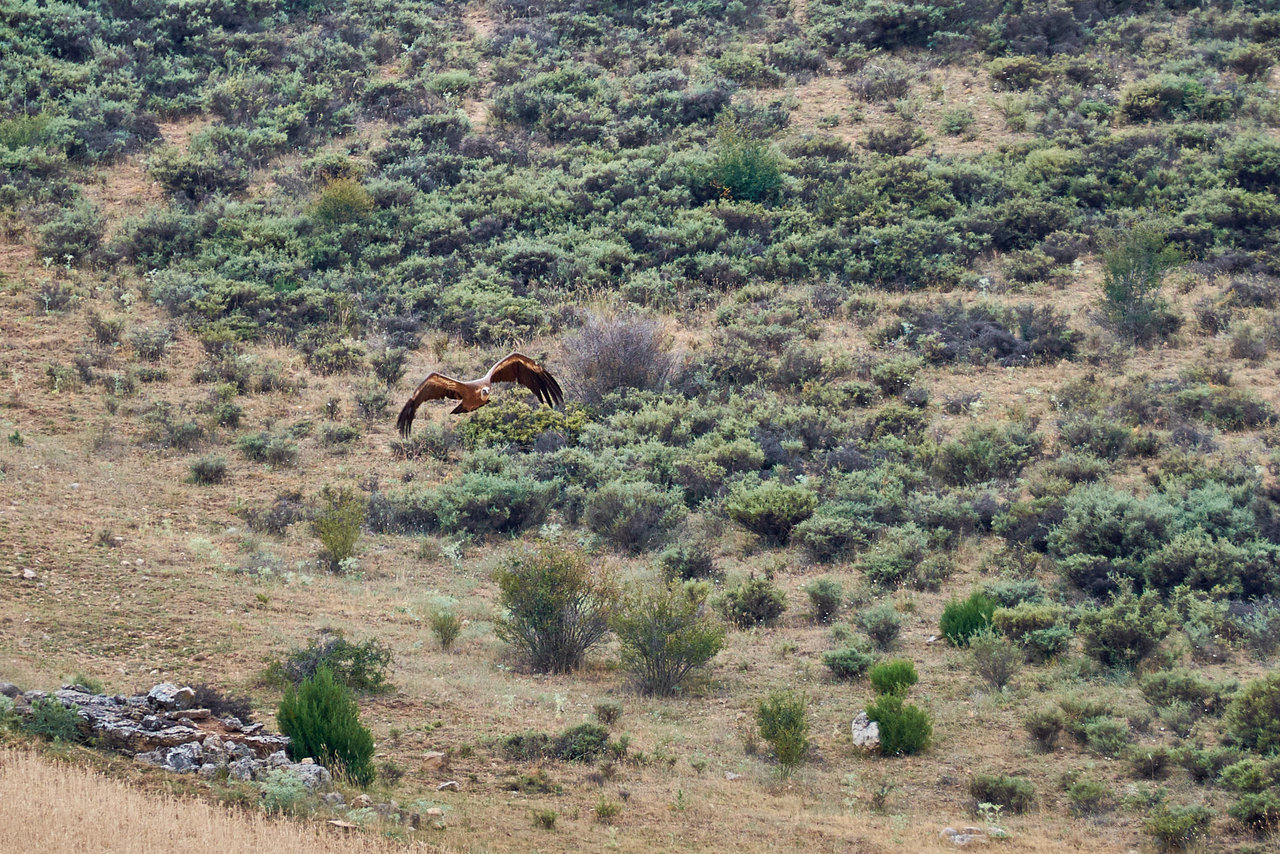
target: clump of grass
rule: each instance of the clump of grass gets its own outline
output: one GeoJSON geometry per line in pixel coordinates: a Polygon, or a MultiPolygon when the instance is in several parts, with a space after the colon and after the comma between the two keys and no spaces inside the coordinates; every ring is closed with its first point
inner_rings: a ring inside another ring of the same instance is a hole
{"type": "Polygon", "coordinates": [[[771,746],[778,761],[780,774],[785,780],[805,759],[809,749],[809,726],[806,714],[807,698],[790,691],[776,691],[758,703],[756,716],[761,738],[771,746]]]}
{"type": "Polygon", "coordinates": [[[432,614],[429,621],[431,629],[442,649],[446,651],[450,649],[462,630],[462,620],[453,611],[446,609],[439,609],[432,614]]]}

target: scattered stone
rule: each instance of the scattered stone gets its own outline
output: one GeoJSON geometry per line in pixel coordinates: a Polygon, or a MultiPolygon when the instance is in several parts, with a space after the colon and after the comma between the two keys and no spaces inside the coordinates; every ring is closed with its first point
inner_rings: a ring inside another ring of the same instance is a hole
{"type": "Polygon", "coordinates": [[[335,791],[333,792],[327,792],[320,795],[320,799],[329,806],[335,808],[345,805],[345,797],[341,792],[335,791]]]}
{"type": "Polygon", "coordinates": [[[200,743],[195,740],[169,749],[162,764],[180,773],[195,771],[203,764],[203,749],[200,743]]]}
{"type": "Polygon", "coordinates": [[[444,816],[445,814],[443,809],[438,807],[432,807],[425,810],[422,814],[430,818],[439,818],[444,816]]]}
{"type": "Polygon", "coordinates": [[[421,821],[421,815],[416,812],[402,811],[398,815],[399,823],[403,824],[414,830],[420,829],[421,821]]]}
{"type": "Polygon", "coordinates": [[[359,825],[341,820],[328,820],[328,825],[341,830],[355,830],[359,828],[359,825]]]}
{"type": "Polygon", "coordinates": [[[310,757],[306,757],[300,760],[299,764],[306,765],[311,765],[315,764],[314,758],[310,757]]]}
{"type": "Polygon", "coordinates": [[[447,754],[440,751],[427,751],[423,756],[424,770],[432,771],[443,770],[447,764],[447,754]]]}
{"type": "Polygon", "coordinates": [[[29,568],[23,568],[22,575],[25,580],[34,580],[37,578],[37,574],[29,568]]]}
{"type": "Polygon", "coordinates": [[[372,806],[373,811],[382,818],[386,819],[390,818],[395,811],[392,804],[388,803],[374,803],[372,806]]]}
{"type": "Polygon", "coordinates": [[[372,806],[372,799],[366,794],[362,793],[351,800],[351,806],[354,808],[366,808],[372,806]]]}
{"type": "Polygon", "coordinates": [[[880,746],[880,738],[878,722],[870,721],[864,709],[853,720],[851,726],[852,741],[855,747],[868,752],[878,751],[880,746]]]}
{"type": "Polygon", "coordinates": [[[443,782],[437,785],[437,791],[452,790],[459,790],[459,785],[457,781],[446,781],[448,782],[443,782]]]}
{"type": "Polygon", "coordinates": [[[315,792],[332,787],[332,776],[329,770],[320,765],[299,763],[299,764],[286,766],[286,770],[301,781],[306,789],[310,792],[315,792]]]}
{"type": "Polygon", "coordinates": [[[986,842],[988,838],[982,828],[972,827],[966,827],[959,831],[951,827],[946,827],[940,833],[940,837],[950,842],[957,847],[975,847],[986,842]]]}
{"type": "Polygon", "coordinates": [[[14,700],[22,693],[18,686],[8,682],[0,682],[0,694],[14,700]]]}
{"type": "Polygon", "coordinates": [[[740,779],[742,775],[728,770],[725,774],[725,780],[730,781],[740,779]]]}

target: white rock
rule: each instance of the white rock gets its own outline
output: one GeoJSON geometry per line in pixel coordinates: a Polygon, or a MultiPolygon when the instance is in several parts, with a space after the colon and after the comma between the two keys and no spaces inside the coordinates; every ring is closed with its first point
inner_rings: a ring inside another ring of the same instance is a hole
{"type": "Polygon", "coordinates": [[[869,752],[879,749],[880,741],[878,722],[870,721],[864,709],[853,720],[851,726],[852,739],[855,747],[869,752]]]}

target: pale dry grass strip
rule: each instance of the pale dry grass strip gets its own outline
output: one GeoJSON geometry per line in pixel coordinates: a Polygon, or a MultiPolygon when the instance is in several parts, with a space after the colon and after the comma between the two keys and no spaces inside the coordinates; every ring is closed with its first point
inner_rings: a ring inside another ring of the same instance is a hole
{"type": "Polygon", "coordinates": [[[143,792],[86,768],[51,761],[32,752],[0,748],[0,850],[15,852],[91,850],[116,854],[149,854],[179,850],[187,854],[202,854],[295,852],[349,854],[442,850],[424,845],[409,845],[358,832],[349,834],[325,824],[270,819],[259,813],[238,813],[213,805],[154,792],[143,792]]]}

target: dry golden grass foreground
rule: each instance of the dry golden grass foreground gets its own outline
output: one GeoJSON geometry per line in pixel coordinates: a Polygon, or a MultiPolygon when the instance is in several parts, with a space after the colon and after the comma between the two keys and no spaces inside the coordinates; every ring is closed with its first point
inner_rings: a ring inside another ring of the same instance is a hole
{"type": "Polygon", "coordinates": [[[344,832],[323,825],[271,819],[258,812],[235,812],[204,803],[138,790],[82,766],[55,762],[29,751],[0,749],[0,842],[6,852],[67,851],[82,849],[129,854],[182,851],[186,854],[245,852],[305,852],[309,854],[405,851],[436,852],[440,848],[387,841],[371,834],[337,835],[344,832]]]}

